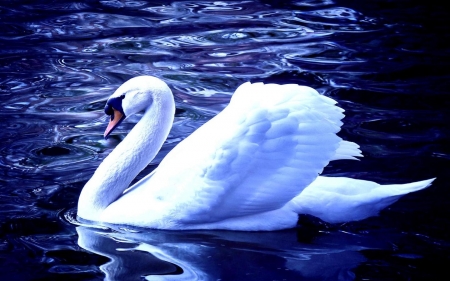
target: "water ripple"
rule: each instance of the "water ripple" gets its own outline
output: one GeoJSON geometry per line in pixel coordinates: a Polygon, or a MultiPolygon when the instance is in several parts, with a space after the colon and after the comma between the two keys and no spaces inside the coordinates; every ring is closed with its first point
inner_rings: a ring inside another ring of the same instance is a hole
{"type": "MultiPolygon", "coordinates": [[[[7,235],[0,235],[0,254],[19,265],[21,258],[29,263],[34,279],[47,280],[59,279],[60,274],[78,274],[79,279],[98,279],[101,273],[98,266],[109,261],[79,250],[71,224],[76,224],[76,203],[80,190],[99,164],[135,124],[141,115],[126,119],[107,142],[102,136],[108,119],[103,114],[104,103],[111,93],[126,80],[137,75],[152,75],[164,79],[173,91],[177,106],[175,123],[160,153],[138,178],[153,170],[165,155],[177,144],[223,109],[229,102],[233,91],[244,81],[305,84],[337,100],[346,111],[343,129],[340,133],[344,138],[361,143],[366,159],[357,164],[333,163],[329,169],[335,175],[349,176],[341,166],[350,167],[350,174],[361,178],[369,175],[365,171],[374,171],[373,180],[384,179],[384,175],[403,175],[407,182],[412,175],[420,179],[448,173],[444,168],[449,157],[447,120],[449,115],[447,51],[441,41],[446,33],[444,17],[438,12],[432,22],[416,22],[429,14],[427,10],[407,8],[407,2],[382,4],[346,2],[327,0],[279,1],[145,1],[134,0],[68,1],[22,1],[3,1],[0,5],[0,129],[0,206],[0,231],[6,230],[7,235]],[[87,262],[75,264],[64,263],[62,257],[74,257],[87,262]],[[45,270],[36,270],[35,264],[44,265],[45,270]],[[369,7],[379,7],[375,12],[369,7]],[[410,160],[407,165],[402,159],[410,160]]],[[[440,196],[444,207],[431,215],[421,211],[420,217],[447,220],[440,214],[447,211],[445,196],[440,196]]],[[[422,255],[393,251],[389,256],[409,260],[420,260],[422,255]]],[[[295,259],[290,268],[298,269],[299,259],[308,260],[312,255],[304,255],[288,247],[295,259]]],[[[421,232],[434,232],[425,218],[421,232]]],[[[286,272],[285,260],[277,256],[276,263],[286,272]]],[[[402,210],[406,215],[395,222],[407,221],[410,208],[402,210]]],[[[403,279],[410,279],[412,275],[402,274],[403,279]]],[[[396,213],[395,207],[385,212],[396,213]]],[[[326,237],[335,237],[327,230],[326,237]]],[[[320,260],[313,265],[327,264],[320,260]]],[[[420,198],[421,205],[428,199],[420,198]]]]}

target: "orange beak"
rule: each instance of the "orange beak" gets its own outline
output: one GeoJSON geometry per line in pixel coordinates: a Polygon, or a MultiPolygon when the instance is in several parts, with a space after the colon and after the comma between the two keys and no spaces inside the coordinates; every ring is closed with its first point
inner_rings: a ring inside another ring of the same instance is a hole
{"type": "Polygon", "coordinates": [[[104,133],[104,138],[107,139],[109,135],[121,122],[124,118],[125,117],[122,113],[117,110],[116,111],[113,107],[113,115],[111,115],[111,118],[109,123],[104,133]]]}

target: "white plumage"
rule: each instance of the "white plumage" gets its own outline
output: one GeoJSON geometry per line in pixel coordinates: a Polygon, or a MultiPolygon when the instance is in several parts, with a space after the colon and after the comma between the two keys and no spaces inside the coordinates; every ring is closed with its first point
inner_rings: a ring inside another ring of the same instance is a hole
{"type": "MultiPolygon", "coordinates": [[[[362,155],[357,144],[343,140],[336,135],[342,124],[343,110],[335,105],[335,101],[319,94],[312,88],[297,85],[255,84],[245,83],[236,90],[229,105],[220,113],[180,143],[165,157],[156,170],[126,191],[131,181],[154,157],[161,147],[171,128],[175,108],[172,93],[165,83],[155,77],[141,76],[127,81],[109,98],[107,106],[115,110],[108,113],[113,116],[128,116],[145,109],[143,117],[128,135],[104,161],[81,192],[77,214],[84,219],[153,228],[176,229],[276,230],[296,226],[298,213],[309,213],[331,222],[356,220],[377,214],[380,209],[393,202],[392,198],[428,186],[432,180],[417,183],[406,192],[402,190],[398,193],[387,192],[376,183],[345,178],[317,178],[329,161],[343,159],[354,159],[362,155]],[[349,189],[359,196],[349,197],[349,189]],[[384,205],[378,202],[387,198],[384,205]]],[[[114,117],[105,135],[109,134],[117,125],[118,117],[114,117]]]]}

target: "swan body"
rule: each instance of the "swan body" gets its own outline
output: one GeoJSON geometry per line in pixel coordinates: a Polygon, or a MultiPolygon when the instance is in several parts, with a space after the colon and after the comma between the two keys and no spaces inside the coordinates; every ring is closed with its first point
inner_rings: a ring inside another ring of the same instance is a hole
{"type": "Polygon", "coordinates": [[[307,86],[245,83],[236,90],[229,105],[221,112],[180,143],[163,159],[158,168],[133,186],[128,186],[136,176],[157,154],[169,134],[174,118],[175,104],[171,90],[162,80],[149,76],[140,76],[125,82],[108,100],[104,111],[112,117],[105,133],[106,138],[124,118],[141,111],[145,111],[144,115],[127,136],[101,164],[81,192],[78,205],[78,217],[88,220],[161,229],[218,229],[241,230],[274,230],[295,227],[299,213],[311,214],[330,222],[337,222],[362,219],[377,214],[380,209],[394,202],[400,195],[427,187],[432,180],[403,185],[391,185],[381,186],[373,182],[344,178],[317,177],[331,160],[354,159],[362,156],[357,144],[343,140],[336,135],[342,124],[343,110],[337,106],[335,101],[318,93],[307,86]]]}

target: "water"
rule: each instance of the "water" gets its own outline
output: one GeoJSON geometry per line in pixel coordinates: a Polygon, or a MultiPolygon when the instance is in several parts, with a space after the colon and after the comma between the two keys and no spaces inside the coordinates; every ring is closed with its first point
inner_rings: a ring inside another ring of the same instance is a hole
{"type": "Polygon", "coordinates": [[[290,1],[159,1],[1,1],[0,9],[0,280],[122,280],[140,280],[143,275],[150,280],[438,280],[448,263],[450,216],[448,209],[449,125],[449,86],[448,11],[430,3],[415,1],[354,1],[322,0],[290,1]],[[102,140],[106,119],[102,111],[106,98],[125,80],[144,73],[165,79],[173,90],[177,104],[176,123],[162,151],[143,173],[151,171],[171,148],[226,106],[235,88],[244,81],[286,83],[293,82],[310,86],[337,100],[346,111],[345,125],[340,135],[361,145],[365,158],[361,162],[349,161],[333,162],[325,171],[326,175],[347,176],[387,183],[398,183],[437,177],[435,184],[426,190],[406,196],[376,217],[362,221],[340,225],[329,225],[310,217],[301,216],[298,229],[267,233],[248,233],[216,231],[177,232],[136,229],[111,229],[80,225],[75,218],[76,204],[80,190],[98,165],[138,120],[139,116],[124,123],[109,141],[102,140]]]}

